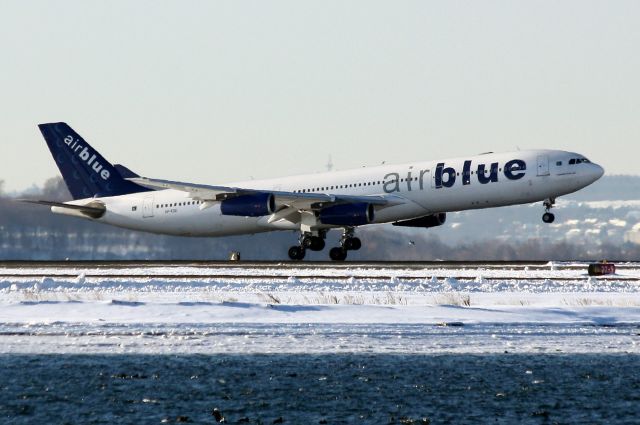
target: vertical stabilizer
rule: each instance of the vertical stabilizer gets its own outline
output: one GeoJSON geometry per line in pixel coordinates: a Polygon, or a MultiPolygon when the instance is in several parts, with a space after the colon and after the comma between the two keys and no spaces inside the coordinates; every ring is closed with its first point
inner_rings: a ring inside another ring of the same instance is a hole
{"type": "Polygon", "coordinates": [[[82,199],[96,196],[99,197],[114,196],[147,191],[151,190],[124,179],[120,172],[68,125],[63,122],[42,124],[38,126],[44,137],[55,161],[70,192],[74,199],[82,199]]]}

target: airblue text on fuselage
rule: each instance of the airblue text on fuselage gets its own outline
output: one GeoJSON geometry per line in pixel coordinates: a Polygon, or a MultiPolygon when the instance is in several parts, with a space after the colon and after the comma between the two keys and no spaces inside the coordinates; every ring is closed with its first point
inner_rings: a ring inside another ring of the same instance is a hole
{"type": "MultiPolygon", "coordinates": [[[[476,179],[479,184],[487,184],[499,181],[500,170],[507,180],[518,180],[525,176],[527,167],[525,161],[520,159],[514,159],[505,163],[504,167],[500,168],[499,162],[494,162],[489,165],[482,163],[478,164],[475,170],[472,170],[473,160],[465,160],[461,173],[451,166],[447,166],[443,161],[437,164],[433,173],[433,188],[437,189],[454,187],[458,176],[462,176],[462,185],[466,186],[472,184],[472,175],[476,175],[476,179]]],[[[406,177],[401,180],[400,173],[394,172],[386,174],[383,179],[383,192],[390,193],[401,191],[401,183],[406,183],[406,190],[411,192],[414,188],[412,183],[417,183],[419,190],[424,190],[424,176],[431,172],[428,169],[420,170],[415,177],[411,168],[406,177]]]]}

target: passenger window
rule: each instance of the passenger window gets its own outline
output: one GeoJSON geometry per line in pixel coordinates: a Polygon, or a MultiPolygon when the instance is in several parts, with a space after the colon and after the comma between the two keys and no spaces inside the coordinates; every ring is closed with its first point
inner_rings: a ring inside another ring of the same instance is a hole
{"type": "Polygon", "coordinates": [[[562,161],[557,161],[556,164],[556,166],[562,166],[562,161]]]}

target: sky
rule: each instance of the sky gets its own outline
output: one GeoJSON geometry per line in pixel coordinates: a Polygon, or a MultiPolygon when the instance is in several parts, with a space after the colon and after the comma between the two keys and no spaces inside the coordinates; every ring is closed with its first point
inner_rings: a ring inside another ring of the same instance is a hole
{"type": "Polygon", "coordinates": [[[482,152],[537,148],[575,150],[604,166],[608,174],[639,174],[640,129],[640,2],[636,1],[290,1],[44,1],[0,0],[0,179],[5,181],[5,190],[21,190],[59,174],[36,124],[64,120],[113,163],[121,163],[144,176],[209,184],[323,171],[330,155],[336,169],[463,156],[482,152]]]}

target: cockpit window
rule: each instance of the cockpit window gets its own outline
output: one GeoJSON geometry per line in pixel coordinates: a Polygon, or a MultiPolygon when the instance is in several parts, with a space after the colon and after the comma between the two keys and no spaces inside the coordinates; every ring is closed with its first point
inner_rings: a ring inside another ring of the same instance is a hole
{"type": "Polygon", "coordinates": [[[590,161],[586,158],[573,158],[569,160],[569,164],[571,165],[585,163],[590,163],[590,161]]]}

